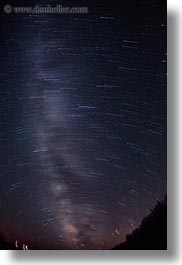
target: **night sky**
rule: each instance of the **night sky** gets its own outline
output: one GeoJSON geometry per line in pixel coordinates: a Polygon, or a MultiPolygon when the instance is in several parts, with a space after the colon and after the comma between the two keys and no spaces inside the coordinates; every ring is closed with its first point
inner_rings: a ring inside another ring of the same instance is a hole
{"type": "Polygon", "coordinates": [[[162,199],[166,193],[166,140],[167,136],[166,123],[166,104],[167,100],[166,73],[166,1],[156,0],[140,1],[104,1],[99,0],[59,1],[23,1],[19,0],[1,4],[0,39],[0,75],[1,83],[0,94],[0,230],[11,243],[17,241],[28,244],[29,248],[54,249],[108,249],[125,240],[126,234],[134,230],[155,205],[158,199],[162,199]],[[55,5],[88,7],[89,14],[6,14],[3,10],[4,4],[15,6],[55,5]]]}

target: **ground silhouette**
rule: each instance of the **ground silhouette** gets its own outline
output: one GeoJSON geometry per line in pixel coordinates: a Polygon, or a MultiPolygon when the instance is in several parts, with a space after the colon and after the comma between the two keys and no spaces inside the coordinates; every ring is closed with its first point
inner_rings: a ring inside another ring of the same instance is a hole
{"type": "Polygon", "coordinates": [[[126,240],[125,242],[120,244],[113,248],[113,250],[167,250],[167,197],[166,195],[163,201],[158,201],[156,206],[152,209],[150,215],[149,215],[142,220],[141,224],[138,229],[136,229],[130,234],[126,236],[126,240]]]}
{"type": "Polygon", "coordinates": [[[0,250],[13,250],[17,249],[15,246],[5,241],[4,238],[3,234],[0,234],[0,250]]]}
{"type": "MultiPolygon", "coordinates": [[[[167,248],[167,197],[166,195],[163,201],[158,201],[156,206],[152,209],[150,215],[149,215],[142,220],[141,224],[138,229],[135,229],[131,234],[126,236],[126,240],[125,242],[120,244],[113,248],[113,250],[166,250],[167,248]]],[[[5,241],[3,236],[4,235],[0,234],[0,250],[17,250],[20,248],[17,248],[13,245],[5,241]]]]}

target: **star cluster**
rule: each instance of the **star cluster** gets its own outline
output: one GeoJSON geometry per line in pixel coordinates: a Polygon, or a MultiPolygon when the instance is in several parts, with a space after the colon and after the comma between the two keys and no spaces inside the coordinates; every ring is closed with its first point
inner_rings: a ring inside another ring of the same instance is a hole
{"type": "MultiPolygon", "coordinates": [[[[143,217],[147,215],[156,202],[166,194],[166,102],[167,98],[166,83],[166,1],[113,1],[63,1],[65,6],[88,6],[89,14],[1,14],[1,55],[0,129],[0,228],[11,241],[19,240],[28,244],[30,248],[57,249],[108,249],[123,241],[126,235],[139,225],[143,217]]],[[[58,1],[41,1],[41,4],[57,5],[58,1]]],[[[26,6],[27,2],[20,0],[16,6],[26,6]]]]}

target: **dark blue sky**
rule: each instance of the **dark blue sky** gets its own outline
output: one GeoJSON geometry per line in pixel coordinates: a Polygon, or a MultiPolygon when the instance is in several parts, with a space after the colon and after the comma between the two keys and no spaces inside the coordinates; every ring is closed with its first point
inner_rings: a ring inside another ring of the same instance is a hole
{"type": "MultiPolygon", "coordinates": [[[[62,6],[86,6],[89,10],[89,14],[5,14],[1,8],[1,73],[0,110],[0,227],[8,240],[26,242],[31,248],[108,249],[124,240],[126,235],[139,225],[143,217],[147,215],[158,199],[162,199],[166,193],[166,136],[166,105],[167,99],[166,76],[166,1],[91,1],[61,1],[62,6]]],[[[14,1],[12,6],[35,6],[34,2],[14,1]]],[[[40,1],[44,6],[48,4],[55,6],[60,1],[40,1]]]]}

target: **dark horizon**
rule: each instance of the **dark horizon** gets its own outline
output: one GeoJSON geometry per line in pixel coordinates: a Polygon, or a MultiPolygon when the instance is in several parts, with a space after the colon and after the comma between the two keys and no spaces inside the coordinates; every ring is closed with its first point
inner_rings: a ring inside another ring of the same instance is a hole
{"type": "MultiPolygon", "coordinates": [[[[61,2],[62,6],[76,7],[80,6],[89,8],[87,14],[48,14],[14,13],[14,7],[35,7],[35,1],[20,0],[19,2],[9,1],[10,13],[2,4],[1,11],[1,45],[0,127],[0,231],[4,232],[8,240],[14,242],[17,238],[32,245],[36,244],[45,249],[59,248],[76,249],[110,249],[121,242],[136,228],[155,205],[157,200],[162,200],[167,191],[167,29],[167,4],[165,0],[93,1],[73,0],[61,2]]],[[[56,6],[60,1],[48,0],[38,2],[43,6],[49,5],[56,6]]]]}
{"type": "MultiPolygon", "coordinates": [[[[165,196],[163,201],[158,201],[154,208],[151,211],[149,215],[143,218],[140,225],[134,230],[130,234],[126,235],[126,239],[122,242],[116,246],[113,246],[112,250],[167,250],[167,196],[165,196]]],[[[17,240],[14,242],[7,242],[4,237],[2,232],[0,235],[0,249],[8,250],[39,250],[44,249],[44,246],[40,246],[35,248],[35,246],[31,246],[26,242],[22,242],[17,240]],[[26,248],[27,245],[27,249],[26,248]]]]}

